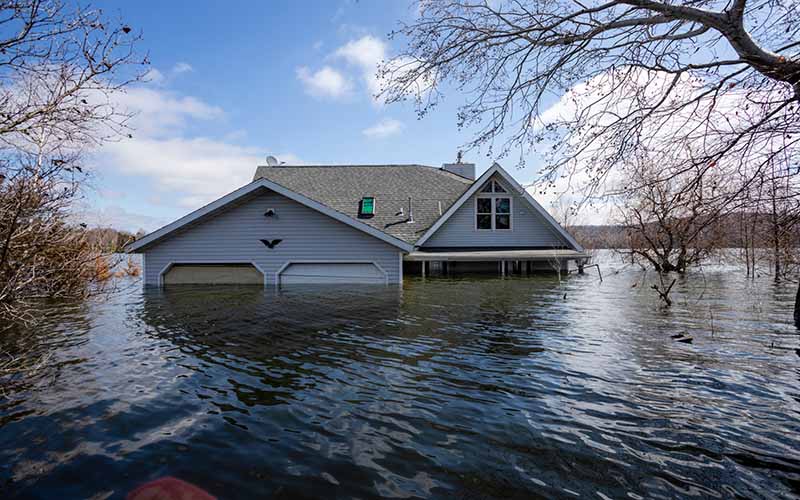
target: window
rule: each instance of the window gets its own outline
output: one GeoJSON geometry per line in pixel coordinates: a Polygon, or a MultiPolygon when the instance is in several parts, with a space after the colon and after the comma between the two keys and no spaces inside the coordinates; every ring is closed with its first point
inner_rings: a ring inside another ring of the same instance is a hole
{"type": "Polygon", "coordinates": [[[481,230],[511,230],[511,216],[512,212],[511,205],[511,198],[499,196],[490,196],[482,195],[476,199],[476,229],[481,230]]]}
{"type": "Polygon", "coordinates": [[[360,203],[359,210],[359,216],[364,217],[371,217],[375,215],[375,201],[374,197],[363,197],[360,203]]]}
{"type": "Polygon", "coordinates": [[[477,201],[477,220],[476,218],[477,229],[492,229],[492,198],[478,198],[477,201]]]}
{"type": "Polygon", "coordinates": [[[507,193],[507,190],[499,183],[497,181],[491,180],[481,189],[481,193],[507,193]]]}
{"type": "Polygon", "coordinates": [[[511,228],[511,202],[510,198],[494,198],[495,204],[494,229],[507,230],[511,228]]]}

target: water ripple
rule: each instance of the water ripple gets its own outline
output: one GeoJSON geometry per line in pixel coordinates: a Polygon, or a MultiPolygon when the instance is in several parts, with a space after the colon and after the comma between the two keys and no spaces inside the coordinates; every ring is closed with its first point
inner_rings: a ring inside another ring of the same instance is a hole
{"type": "Polygon", "coordinates": [[[747,281],[735,272],[706,272],[705,281],[680,280],[672,310],[662,310],[646,287],[630,288],[641,276],[622,272],[600,284],[589,276],[573,277],[562,283],[551,277],[517,280],[407,281],[404,289],[311,287],[280,291],[227,288],[129,292],[90,306],[53,307],[48,327],[3,341],[6,349],[24,348],[50,355],[48,366],[34,378],[3,380],[5,396],[0,402],[0,491],[2,497],[120,497],[144,481],[170,474],[195,483],[222,498],[275,497],[598,498],[784,498],[800,495],[800,409],[798,335],[790,326],[793,286],[747,281]],[[676,332],[694,337],[692,345],[673,341],[676,332]]]}

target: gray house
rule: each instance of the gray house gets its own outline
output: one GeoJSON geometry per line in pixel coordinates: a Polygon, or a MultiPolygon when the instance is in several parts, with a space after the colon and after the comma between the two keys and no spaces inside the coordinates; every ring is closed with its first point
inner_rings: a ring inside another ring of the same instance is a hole
{"type": "Polygon", "coordinates": [[[476,180],[474,164],[455,163],[438,168],[418,165],[258,166],[252,182],[129,245],[128,251],[142,254],[144,285],[188,284],[402,283],[404,273],[428,275],[481,270],[507,274],[546,269],[564,269],[571,261],[581,265],[589,258],[580,245],[497,163],[476,180]]]}

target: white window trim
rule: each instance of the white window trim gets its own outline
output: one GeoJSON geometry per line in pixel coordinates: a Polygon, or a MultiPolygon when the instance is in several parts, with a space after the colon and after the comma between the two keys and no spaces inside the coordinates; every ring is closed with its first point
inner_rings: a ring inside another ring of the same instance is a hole
{"type": "Polygon", "coordinates": [[[481,193],[475,197],[473,216],[473,226],[475,231],[482,232],[508,232],[513,231],[514,225],[513,221],[514,219],[514,198],[509,191],[505,193],[481,193]],[[496,223],[496,204],[494,200],[497,198],[505,198],[509,199],[509,229],[498,229],[495,227],[496,223]],[[478,199],[492,199],[491,208],[491,229],[486,229],[478,228],[477,224],[478,210],[478,199]]]}

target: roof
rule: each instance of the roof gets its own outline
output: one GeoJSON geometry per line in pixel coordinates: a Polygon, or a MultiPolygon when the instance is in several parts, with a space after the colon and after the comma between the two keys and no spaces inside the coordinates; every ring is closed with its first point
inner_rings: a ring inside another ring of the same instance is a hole
{"type": "Polygon", "coordinates": [[[474,181],[439,168],[419,165],[356,165],[259,167],[252,182],[161,228],[128,245],[127,251],[140,251],[173,233],[221,210],[230,204],[262,189],[271,190],[407,252],[424,243],[493,175],[497,174],[504,178],[579,254],[584,250],[552,217],[543,207],[496,162],[478,179],[474,181]],[[359,216],[359,202],[365,197],[375,197],[375,216],[367,218],[359,216]],[[409,196],[413,204],[413,221],[409,216],[409,196]]]}
{"type": "Polygon", "coordinates": [[[406,252],[413,250],[413,245],[364,223],[358,219],[347,216],[299,193],[290,190],[265,178],[259,178],[248,184],[147,235],[127,245],[126,250],[130,252],[140,251],[175,232],[191,225],[207,216],[217,213],[238,200],[245,199],[245,197],[260,190],[267,189],[275,192],[354,228],[377,238],[406,252]]]}
{"type": "Polygon", "coordinates": [[[310,166],[286,166],[258,167],[253,180],[266,179],[318,202],[339,212],[408,243],[413,244],[471,187],[474,181],[436,167],[417,165],[314,165],[310,166]],[[374,197],[376,210],[372,218],[359,218],[359,200],[370,196],[374,197]],[[412,197],[413,222],[409,222],[409,197],[412,197]]]}

